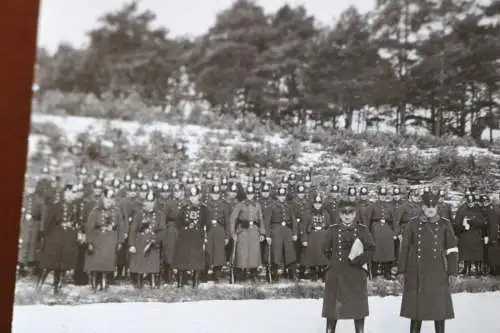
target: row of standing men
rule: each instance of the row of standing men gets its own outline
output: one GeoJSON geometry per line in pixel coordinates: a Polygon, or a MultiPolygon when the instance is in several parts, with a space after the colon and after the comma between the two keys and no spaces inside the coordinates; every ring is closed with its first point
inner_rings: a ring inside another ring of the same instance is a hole
{"type": "MultiPolygon", "coordinates": [[[[378,201],[370,202],[368,187],[350,188],[343,195],[339,186],[333,184],[327,189],[312,186],[311,175],[307,173],[298,183],[292,174],[273,187],[262,175],[254,175],[245,189],[233,173],[216,181],[208,176],[203,182],[196,183],[191,176],[181,181],[175,178],[163,183],[154,175],[151,182],[147,182],[141,177],[116,178],[107,183],[102,175],[86,181],[84,176],[78,184],[61,186],[49,175],[37,183],[35,191],[27,196],[24,203],[20,258],[23,267],[31,267],[41,286],[50,272],[54,272],[54,289],[58,290],[64,271],[73,271],[75,284],[87,284],[89,279],[93,288],[105,288],[111,282],[129,276],[139,288],[146,282],[154,286],[175,281],[182,287],[188,277],[195,286],[203,279],[222,280],[226,272],[232,280],[256,279],[260,272],[265,272],[268,281],[275,281],[285,274],[291,279],[304,278],[323,279],[328,260],[320,249],[327,228],[338,223],[337,203],[341,196],[356,203],[360,222],[369,227],[377,246],[370,263],[370,273],[391,279],[404,226],[414,217],[420,214],[420,192],[413,192],[405,199],[400,187],[378,188],[378,201]]],[[[477,196],[474,192],[466,193],[466,200],[454,216],[441,191],[439,209],[439,214],[452,222],[459,239],[460,256],[464,263],[464,274],[470,274],[473,265],[477,274],[498,268],[497,248],[499,211],[486,196],[477,196]]]]}

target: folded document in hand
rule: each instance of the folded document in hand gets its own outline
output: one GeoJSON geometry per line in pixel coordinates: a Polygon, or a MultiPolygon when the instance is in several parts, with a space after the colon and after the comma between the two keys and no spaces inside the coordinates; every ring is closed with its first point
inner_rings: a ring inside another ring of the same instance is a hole
{"type": "MultiPolygon", "coordinates": [[[[350,252],[348,256],[349,260],[353,261],[353,260],[359,256],[364,253],[364,248],[363,244],[359,238],[356,238],[351,248],[350,252]]],[[[367,263],[365,263],[360,267],[367,272],[368,272],[368,267],[367,263]]]]}

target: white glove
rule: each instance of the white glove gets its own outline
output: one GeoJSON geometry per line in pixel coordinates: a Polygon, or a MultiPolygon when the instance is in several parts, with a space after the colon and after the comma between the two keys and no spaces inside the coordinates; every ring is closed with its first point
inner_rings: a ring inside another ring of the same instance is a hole
{"type": "Polygon", "coordinates": [[[470,225],[467,223],[464,224],[465,230],[470,230],[470,225]]]}
{"type": "Polygon", "coordinates": [[[86,235],[82,233],[78,233],[77,238],[80,243],[82,243],[82,244],[86,242],[86,235]]]}
{"type": "Polygon", "coordinates": [[[486,237],[484,237],[484,243],[486,246],[489,242],[489,239],[486,235],[486,237]]]}
{"type": "Polygon", "coordinates": [[[32,215],[29,213],[28,212],[25,216],[26,220],[31,220],[32,219],[32,215]]]}
{"type": "Polygon", "coordinates": [[[308,245],[308,243],[309,242],[306,241],[302,242],[302,245],[305,247],[309,246],[308,245]]]}
{"type": "Polygon", "coordinates": [[[298,237],[299,236],[294,235],[293,237],[292,235],[292,240],[295,241],[297,241],[298,237]]]}
{"type": "Polygon", "coordinates": [[[129,248],[129,252],[133,254],[137,253],[136,252],[136,248],[134,246],[130,246],[129,248]]]}
{"type": "Polygon", "coordinates": [[[271,237],[267,237],[266,240],[266,242],[270,245],[272,241],[271,237]]]}

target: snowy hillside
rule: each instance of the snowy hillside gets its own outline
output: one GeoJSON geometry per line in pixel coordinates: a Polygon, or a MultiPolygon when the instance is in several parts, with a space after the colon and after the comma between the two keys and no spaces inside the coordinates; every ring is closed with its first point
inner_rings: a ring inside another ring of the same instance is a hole
{"type": "MultiPolygon", "coordinates": [[[[304,168],[314,168],[318,173],[327,177],[334,177],[342,184],[379,181],[385,178],[400,178],[399,173],[409,174],[411,179],[431,179],[449,187],[453,180],[457,184],[464,184],[475,175],[481,178],[500,177],[499,163],[500,155],[493,149],[480,148],[465,139],[455,138],[435,138],[423,135],[397,136],[388,127],[386,132],[330,130],[306,128],[288,133],[271,130],[257,122],[241,130],[235,130],[235,125],[225,124],[227,129],[217,129],[194,125],[181,125],[155,121],[147,123],[79,117],[59,116],[33,113],[31,121],[32,132],[29,139],[29,156],[33,157],[42,151],[46,151],[52,137],[59,133],[62,139],[58,139],[56,144],[67,148],[74,144],[79,136],[84,135],[109,151],[100,159],[105,163],[113,159],[121,174],[132,159],[131,155],[143,154],[140,159],[150,161],[156,159],[151,165],[164,165],[168,162],[176,161],[176,157],[167,157],[163,147],[177,141],[186,142],[188,160],[181,165],[184,170],[212,167],[214,163],[223,168],[234,167],[236,163],[261,164],[271,166],[271,170],[289,171],[304,168]],[[126,141],[125,153],[117,144],[121,137],[126,141]],[[476,159],[471,165],[470,157],[476,159]]],[[[74,173],[75,158],[63,153],[59,158],[65,164],[66,173],[74,173]]],[[[39,171],[30,162],[28,176],[29,188],[33,182],[30,177],[39,171]]],[[[490,184],[498,183],[494,178],[488,180],[490,184]]]]}
{"type": "MultiPolygon", "coordinates": [[[[164,330],[173,332],[196,333],[227,333],[231,332],[252,333],[256,332],[265,333],[285,332],[290,333],[322,333],[325,329],[325,323],[321,316],[321,300],[290,300],[281,300],[207,301],[183,303],[144,303],[100,304],[73,306],[46,306],[42,305],[24,306],[15,306],[14,311],[12,333],[48,332],[55,333],[96,333],[116,331],[123,333],[150,333],[164,330]]],[[[472,332],[495,333],[500,331],[500,324],[497,319],[500,306],[500,292],[492,292],[477,294],[453,294],[456,319],[447,322],[447,331],[457,333],[468,333],[472,332]]],[[[370,297],[370,316],[367,320],[365,333],[407,332],[409,328],[409,321],[399,317],[401,297],[370,297]]],[[[337,333],[353,332],[353,321],[341,321],[338,325],[337,333]]],[[[422,333],[434,332],[433,323],[427,322],[423,324],[422,333]]]]}

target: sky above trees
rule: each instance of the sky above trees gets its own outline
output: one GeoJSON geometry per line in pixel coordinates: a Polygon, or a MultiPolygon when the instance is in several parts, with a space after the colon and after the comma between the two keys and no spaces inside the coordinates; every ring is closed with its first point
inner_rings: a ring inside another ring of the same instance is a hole
{"type": "MultiPolygon", "coordinates": [[[[43,0],[41,7],[39,20],[38,45],[54,51],[61,42],[68,42],[77,47],[85,45],[87,41],[85,32],[92,29],[96,24],[97,19],[104,13],[118,9],[124,4],[124,0],[102,0],[80,1],[56,0],[43,0]]],[[[173,36],[184,35],[202,35],[215,21],[216,13],[231,6],[234,0],[141,0],[140,9],[149,9],[157,13],[157,24],[166,27],[173,36]]],[[[333,18],[338,16],[351,5],[355,5],[360,12],[366,12],[373,9],[376,0],[337,0],[333,1],[317,0],[260,0],[256,2],[269,12],[275,11],[286,2],[292,5],[303,5],[311,15],[324,24],[331,24],[333,18]]]]}

